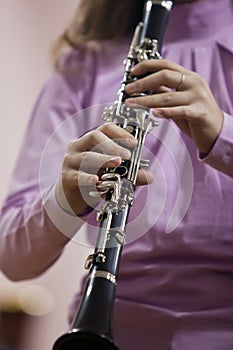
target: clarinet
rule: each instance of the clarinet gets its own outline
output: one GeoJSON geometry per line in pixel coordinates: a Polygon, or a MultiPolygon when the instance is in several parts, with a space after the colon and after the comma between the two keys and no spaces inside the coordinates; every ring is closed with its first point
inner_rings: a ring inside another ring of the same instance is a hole
{"type": "Polygon", "coordinates": [[[158,124],[149,114],[149,110],[143,107],[132,108],[125,105],[125,101],[129,96],[125,92],[125,87],[128,83],[138,79],[131,74],[131,70],[134,65],[144,60],[151,59],[160,59],[162,43],[173,1],[163,0],[145,0],[142,22],[136,27],[127,57],[124,62],[124,74],[117,100],[112,106],[106,107],[103,113],[103,120],[107,122],[114,122],[132,134],[138,141],[137,145],[131,152],[131,160],[124,160],[119,167],[106,169],[95,191],[90,192],[91,197],[101,197],[105,194],[105,202],[102,208],[98,211],[96,219],[99,223],[99,232],[94,252],[88,256],[85,266],[89,272],[81,302],[69,331],[56,340],[52,350],[72,350],[85,349],[118,350],[117,345],[113,342],[112,325],[116,287],[116,283],[122,250],[126,237],[126,228],[128,215],[134,201],[134,194],[137,176],[139,168],[148,168],[150,162],[141,158],[143,148],[147,134],[158,124]]]}

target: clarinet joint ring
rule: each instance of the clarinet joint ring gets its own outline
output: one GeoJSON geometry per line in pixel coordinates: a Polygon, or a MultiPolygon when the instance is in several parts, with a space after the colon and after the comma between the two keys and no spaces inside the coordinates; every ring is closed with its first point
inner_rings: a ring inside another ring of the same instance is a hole
{"type": "Polygon", "coordinates": [[[116,285],[116,276],[107,271],[101,270],[96,270],[92,272],[89,278],[104,278],[108,280],[114,284],[116,285]]]}

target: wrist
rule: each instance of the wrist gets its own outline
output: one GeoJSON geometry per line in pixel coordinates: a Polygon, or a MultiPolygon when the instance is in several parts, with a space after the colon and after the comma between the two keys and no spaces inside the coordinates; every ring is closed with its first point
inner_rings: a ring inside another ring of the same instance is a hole
{"type": "Polygon", "coordinates": [[[71,208],[71,207],[68,202],[65,195],[63,188],[61,178],[56,185],[55,192],[56,200],[60,208],[62,209],[69,214],[74,215],[76,215],[74,211],[71,208]]]}
{"type": "MultiPolygon", "coordinates": [[[[75,196],[75,203],[72,205],[70,205],[68,200],[63,189],[62,180],[60,179],[56,185],[55,192],[56,200],[60,208],[70,215],[82,217],[86,216],[91,213],[96,205],[96,203],[94,203],[93,207],[92,205],[88,205],[83,199],[83,198],[79,192],[79,190],[77,190],[77,192],[75,196]]],[[[74,197],[73,195],[72,198],[74,197]]]]}

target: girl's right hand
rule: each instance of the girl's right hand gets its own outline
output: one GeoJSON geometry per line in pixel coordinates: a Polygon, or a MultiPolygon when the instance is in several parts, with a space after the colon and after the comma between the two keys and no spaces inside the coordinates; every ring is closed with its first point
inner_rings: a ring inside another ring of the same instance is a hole
{"type": "MultiPolygon", "coordinates": [[[[119,166],[124,159],[130,159],[131,153],[128,148],[132,149],[136,146],[137,141],[130,133],[113,123],[107,123],[102,125],[97,129],[87,133],[78,139],[70,143],[64,158],[60,180],[57,185],[56,190],[56,194],[58,202],[62,208],[77,215],[81,215],[87,206],[95,205],[97,199],[92,199],[88,194],[99,181],[99,176],[104,168],[113,168],[119,166]],[[117,144],[114,140],[118,140],[117,144]],[[88,204],[86,199],[84,198],[88,198],[88,204]]],[[[153,182],[153,176],[149,171],[139,170],[137,182],[137,185],[145,185],[153,182]]]]}

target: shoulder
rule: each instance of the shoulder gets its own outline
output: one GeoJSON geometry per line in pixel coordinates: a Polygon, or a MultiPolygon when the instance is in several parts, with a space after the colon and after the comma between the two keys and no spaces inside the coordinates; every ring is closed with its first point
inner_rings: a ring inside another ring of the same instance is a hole
{"type": "Polygon", "coordinates": [[[121,62],[122,58],[126,55],[128,48],[128,39],[125,39],[121,41],[108,40],[104,40],[99,42],[95,41],[91,41],[75,49],[73,48],[69,48],[61,53],[57,63],[57,69],[58,73],[62,75],[64,79],[70,80],[70,79],[78,77],[80,79],[85,76],[92,75],[98,71],[98,69],[103,67],[111,69],[111,68],[116,60],[121,62]]]}
{"type": "Polygon", "coordinates": [[[124,41],[122,42],[118,42],[107,40],[99,42],[89,42],[82,46],[76,49],[70,48],[60,54],[54,74],[58,80],[69,89],[70,92],[76,95],[78,94],[82,94],[84,99],[88,101],[87,95],[89,96],[94,87],[96,82],[100,78],[102,82],[107,77],[115,72],[116,68],[123,66],[122,63],[128,49],[128,42],[124,41]]]}
{"type": "Polygon", "coordinates": [[[55,72],[68,83],[72,85],[75,81],[79,80],[89,73],[93,73],[93,66],[95,61],[95,57],[98,55],[98,51],[96,47],[89,45],[84,45],[76,49],[72,48],[67,48],[66,50],[62,51],[56,63],[55,72]]]}

